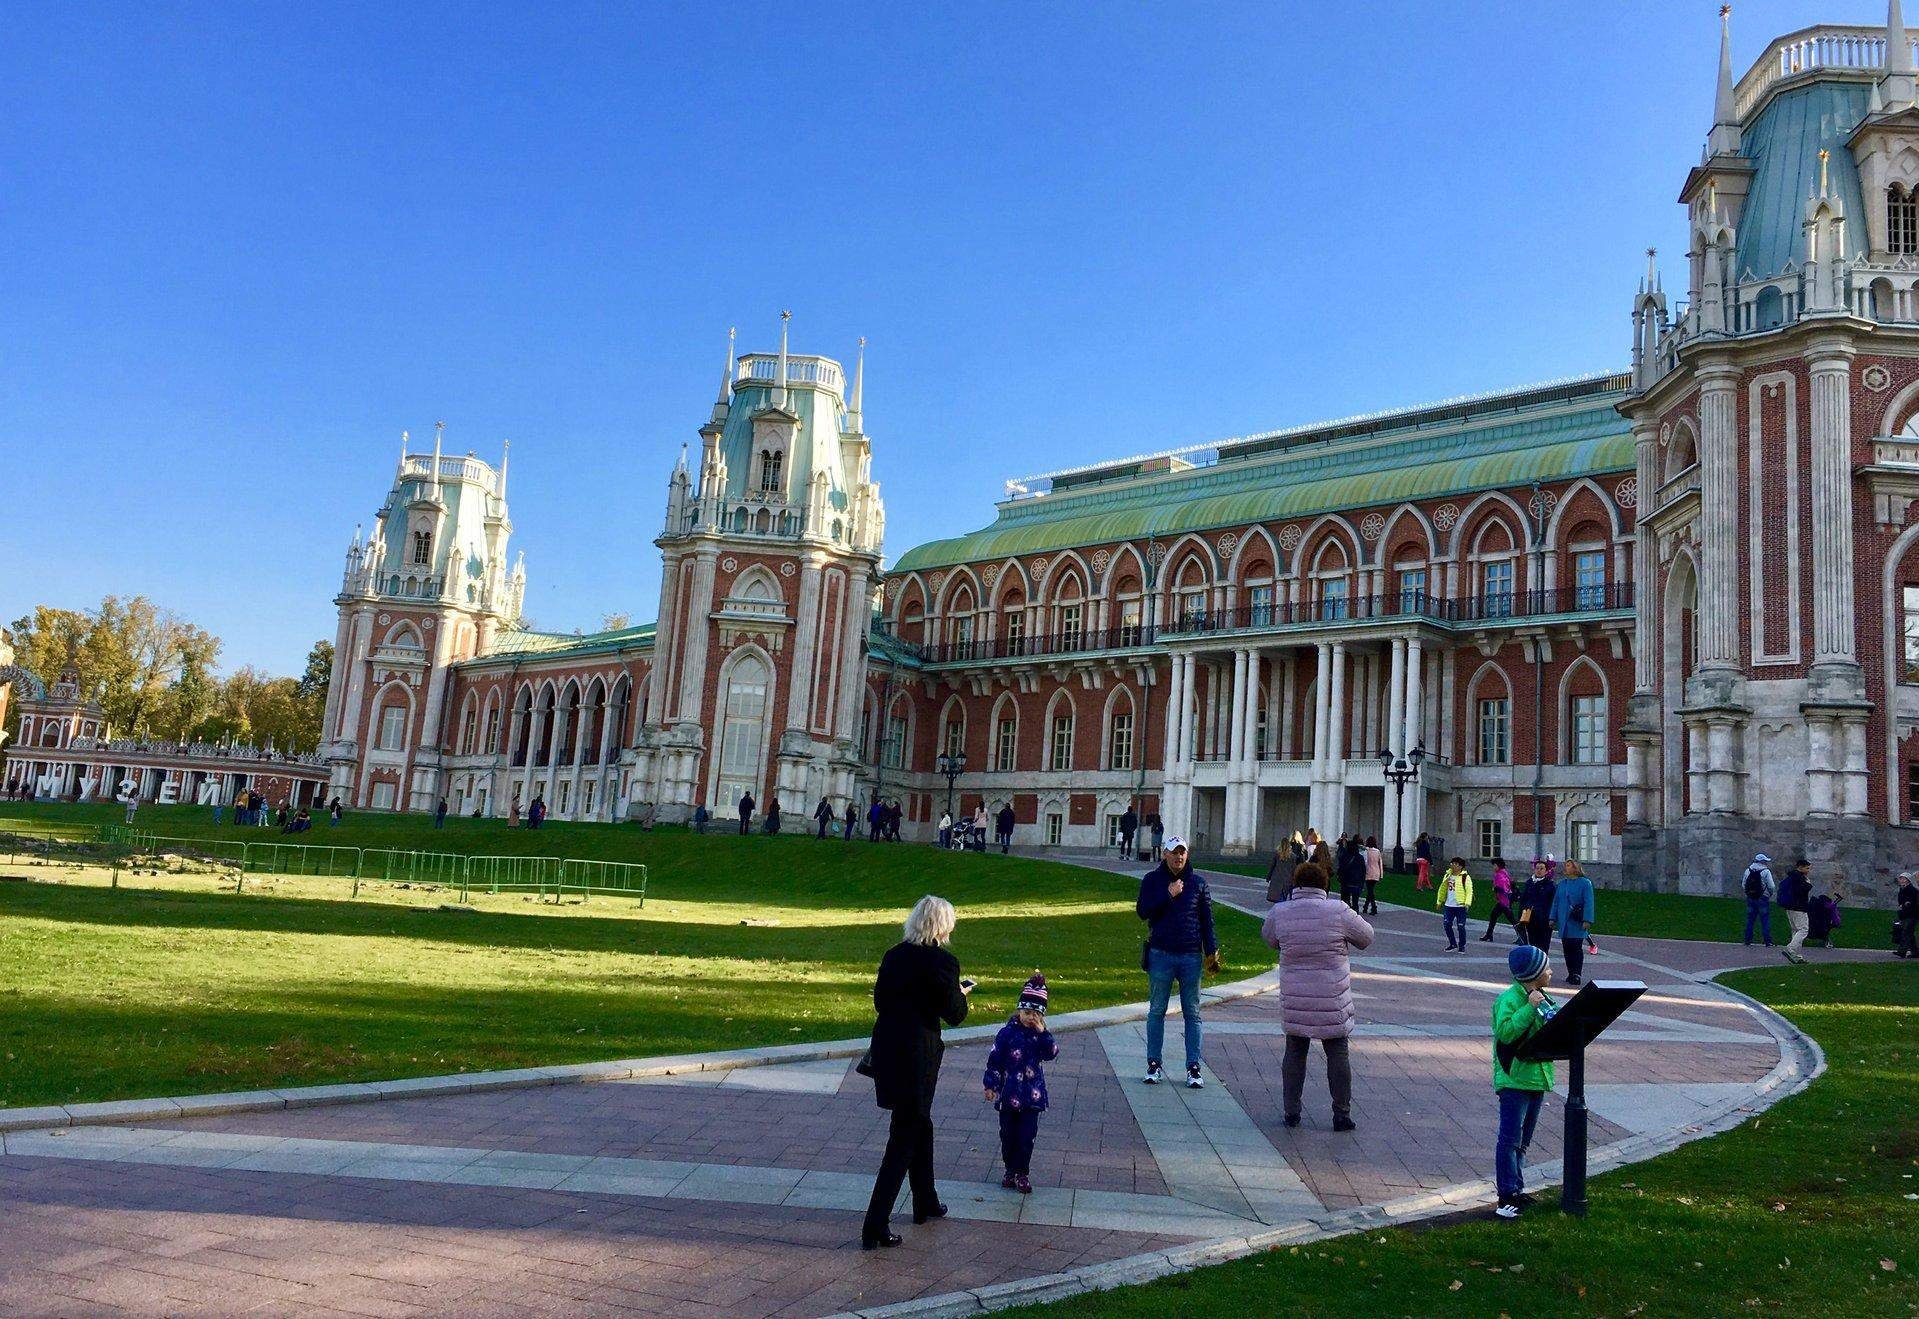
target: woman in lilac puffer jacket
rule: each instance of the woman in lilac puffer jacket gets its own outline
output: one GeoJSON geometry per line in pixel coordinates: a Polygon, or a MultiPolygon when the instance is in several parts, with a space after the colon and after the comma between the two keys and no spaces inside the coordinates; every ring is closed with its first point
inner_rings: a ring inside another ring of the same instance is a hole
{"type": "Polygon", "coordinates": [[[1306,863],[1295,872],[1291,901],[1275,904],[1263,923],[1262,938],[1280,953],[1282,1023],[1287,1037],[1282,1073],[1285,1126],[1299,1125],[1306,1060],[1312,1039],[1320,1040],[1326,1059],[1336,1132],[1356,1129],[1351,1116],[1351,1074],[1347,1043],[1354,1017],[1350,984],[1349,949],[1366,949],[1375,937],[1372,926],[1343,902],[1328,895],[1326,871],[1317,864],[1306,863]]]}

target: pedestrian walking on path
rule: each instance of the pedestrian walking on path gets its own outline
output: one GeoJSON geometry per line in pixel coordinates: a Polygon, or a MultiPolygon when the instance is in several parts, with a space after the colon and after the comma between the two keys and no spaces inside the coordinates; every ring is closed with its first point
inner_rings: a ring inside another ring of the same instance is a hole
{"type": "Polygon", "coordinates": [[[1503,857],[1494,857],[1491,883],[1493,896],[1493,906],[1482,941],[1492,941],[1494,931],[1502,918],[1514,929],[1514,943],[1522,941],[1512,905],[1514,899],[1513,882],[1503,857]]]}
{"type": "Polygon", "coordinates": [[[1364,889],[1366,872],[1366,861],[1363,843],[1358,835],[1342,840],[1337,854],[1338,878],[1341,899],[1348,907],[1357,912],[1361,902],[1364,889]]]}
{"type": "Polygon", "coordinates": [[[1348,1044],[1355,1016],[1350,984],[1350,949],[1366,949],[1374,939],[1374,928],[1347,905],[1329,897],[1324,869],[1309,861],[1295,871],[1291,900],[1273,905],[1262,926],[1262,939],[1279,953],[1282,1026],[1287,1040],[1282,1066],[1283,1119],[1287,1127],[1299,1126],[1306,1064],[1312,1040],[1319,1040],[1325,1057],[1336,1132],[1347,1132],[1357,1127],[1351,1116],[1352,1084],[1348,1044]]]}
{"type": "Polygon", "coordinates": [[[1548,857],[1533,861],[1532,874],[1521,894],[1519,923],[1527,942],[1544,951],[1550,949],[1552,905],[1556,895],[1556,886],[1553,876],[1553,863],[1548,857]]]}
{"type": "Polygon", "coordinates": [[[1378,884],[1384,875],[1384,859],[1377,837],[1368,835],[1365,842],[1365,860],[1364,893],[1361,914],[1365,916],[1377,915],[1378,910],[1376,892],[1378,884]]]}
{"type": "Polygon", "coordinates": [[[1496,999],[1491,1013],[1494,1053],[1493,1084],[1500,1107],[1495,1157],[1498,1218],[1517,1218],[1527,1200],[1523,1188],[1523,1161],[1532,1139],[1545,1094],[1554,1087],[1555,1075],[1551,1061],[1530,1062],[1519,1057],[1520,1046],[1555,1014],[1554,1003],[1543,993],[1551,978],[1549,958],[1544,950],[1528,943],[1511,949],[1508,960],[1514,982],[1496,999]]]}
{"type": "Polygon", "coordinates": [[[1902,872],[1898,877],[1895,918],[1893,929],[1895,956],[1902,959],[1919,957],[1919,887],[1914,884],[1914,875],[1910,872],[1902,872]]]}
{"type": "Polygon", "coordinates": [[[818,828],[818,838],[822,840],[826,839],[830,827],[835,819],[835,813],[827,800],[823,797],[819,802],[814,813],[818,828]]]}
{"type": "Polygon", "coordinates": [[[882,957],[874,990],[876,1018],[867,1059],[861,1065],[874,1079],[877,1105],[892,1114],[887,1144],[863,1225],[862,1245],[864,1249],[898,1246],[903,1238],[891,1232],[888,1221],[903,1181],[910,1181],[916,1225],[947,1214],[938,1198],[933,1169],[934,1132],[931,1115],[943,1051],[941,1025],[959,1026],[966,1018],[972,982],[961,978],[959,960],[947,949],[957,918],[948,901],[929,895],[919,900],[904,924],[903,939],[882,957]]]}
{"type": "Polygon", "coordinates": [[[1162,860],[1164,855],[1164,846],[1165,830],[1162,818],[1156,813],[1150,817],[1149,828],[1152,846],[1152,859],[1156,862],[1162,860]]]}
{"type": "Polygon", "coordinates": [[[1449,952],[1465,953],[1471,905],[1473,900],[1473,881],[1464,859],[1455,855],[1438,883],[1435,905],[1441,912],[1449,952]]]}
{"type": "Polygon", "coordinates": [[[1156,1084],[1164,1079],[1162,1064],[1165,1018],[1173,981],[1179,982],[1188,1087],[1203,1087],[1200,1000],[1202,968],[1218,971],[1220,964],[1209,889],[1205,879],[1190,867],[1186,842],[1176,834],[1165,837],[1165,859],[1143,877],[1136,904],[1137,915],[1151,926],[1141,963],[1149,978],[1146,1084],[1156,1084]]]}
{"type": "Polygon", "coordinates": [[[1746,901],[1747,912],[1743,944],[1752,946],[1756,924],[1766,946],[1771,948],[1770,917],[1771,904],[1776,890],[1775,881],[1770,869],[1771,858],[1766,853],[1758,853],[1745,873],[1741,885],[1746,901]]]}
{"type": "Polygon", "coordinates": [[[1416,891],[1424,891],[1432,888],[1431,870],[1432,852],[1432,845],[1428,834],[1422,831],[1417,837],[1415,843],[1416,891]]]}
{"type": "Polygon", "coordinates": [[[1037,969],[1021,989],[1016,1012],[998,1033],[988,1056],[982,1081],[985,1097],[998,1111],[1004,1172],[1001,1186],[1031,1194],[1030,1167],[1041,1115],[1049,1105],[1043,1064],[1058,1058],[1058,1042],[1045,1025],[1049,994],[1044,976],[1037,969]]]}
{"type": "Polygon", "coordinates": [[[952,841],[952,832],[953,824],[951,814],[943,811],[938,823],[937,830],[938,847],[943,850],[951,849],[952,841]]]}
{"type": "Polygon", "coordinates": [[[756,804],[750,792],[743,792],[737,803],[737,808],[739,823],[739,833],[743,836],[750,832],[750,823],[756,804]]]}
{"type": "Polygon", "coordinates": [[[1284,839],[1277,845],[1266,875],[1266,899],[1269,903],[1286,902],[1294,882],[1297,868],[1305,859],[1305,848],[1300,835],[1296,830],[1290,839],[1284,839]]]}
{"type": "Polygon", "coordinates": [[[1558,931],[1568,971],[1567,984],[1573,986],[1582,984],[1583,964],[1590,927],[1595,917],[1595,888],[1577,861],[1568,859],[1562,867],[1551,910],[1552,924],[1558,931]]]}
{"type": "Polygon", "coordinates": [[[1122,858],[1130,858],[1134,852],[1135,838],[1139,823],[1139,816],[1133,807],[1129,804],[1119,821],[1119,853],[1122,858]]]}
{"type": "Polygon", "coordinates": [[[1003,855],[1009,853],[1016,821],[1010,801],[1003,804],[996,817],[996,830],[998,842],[1003,855]]]}
{"type": "Polygon", "coordinates": [[[844,841],[851,841],[856,834],[858,816],[855,803],[849,798],[844,815],[844,841]]]}
{"type": "Polygon", "coordinates": [[[1785,912],[1791,931],[1791,936],[1783,952],[1786,959],[1793,964],[1803,964],[1805,960],[1800,954],[1809,932],[1809,909],[1811,898],[1810,862],[1800,857],[1778,885],[1776,904],[1785,912]]]}

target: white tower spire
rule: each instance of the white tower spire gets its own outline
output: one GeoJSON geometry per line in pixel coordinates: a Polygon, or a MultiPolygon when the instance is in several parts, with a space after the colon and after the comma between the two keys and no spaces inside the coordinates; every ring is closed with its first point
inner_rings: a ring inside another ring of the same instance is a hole
{"type": "Polygon", "coordinates": [[[729,328],[721,379],[711,418],[713,424],[723,423],[729,410],[733,370],[735,361],[734,346],[736,328],[729,328]]]}
{"type": "Polygon", "coordinates": [[[784,410],[788,405],[788,333],[791,316],[791,311],[782,311],[780,315],[781,319],[781,334],[778,364],[778,406],[784,410]]]}
{"type": "Polygon", "coordinates": [[[503,442],[503,452],[502,461],[499,471],[499,483],[498,496],[503,502],[506,496],[508,463],[510,457],[510,440],[503,442]]]}
{"type": "Polygon", "coordinates": [[[855,372],[850,399],[848,423],[852,433],[863,433],[863,363],[866,340],[862,335],[858,341],[855,372]]]}
{"type": "Polygon", "coordinates": [[[435,427],[435,444],[432,471],[430,475],[430,484],[433,490],[437,492],[440,482],[441,460],[445,422],[436,420],[435,427]]]}
{"type": "Polygon", "coordinates": [[[401,438],[400,459],[399,467],[402,478],[404,474],[410,441],[410,433],[403,429],[401,438]]]}
{"type": "Polygon", "coordinates": [[[1739,154],[1741,145],[1739,124],[1736,116],[1730,50],[1730,4],[1722,4],[1720,11],[1722,26],[1713,126],[1707,144],[1707,157],[1739,154]]]}
{"type": "Polygon", "coordinates": [[[1883,82],[1883,107],[1888,113],[1911,107],[1915,98],[1914,64],[1907,31],[1903,18],[1901,0],[1889,0],[1886,39],[1886,76],[1883,82]]]}

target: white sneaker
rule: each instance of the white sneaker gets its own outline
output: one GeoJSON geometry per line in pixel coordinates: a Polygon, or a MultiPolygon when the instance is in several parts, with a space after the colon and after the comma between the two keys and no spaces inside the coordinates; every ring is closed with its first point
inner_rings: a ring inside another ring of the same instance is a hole
{"type": "Polygon", "coordinates": [[[1199,1067],[1196,1065],[1188,1068],[1186,1084],[1189,1088],[1199,1089],[1204,1087],[1204,1081],[1199,1067]]]}
{"type": "Polygon", "coordinates": [[[1506,1220],[1514,1220],[1521,1216],[1520,1206],[1510,1202],[1501,1202],[1495,1210],[1495,1217],[1506,1220]]]}
{"type": "Polygon", "coordinates": [[[1165,1078],[1160,1062],[1149,1062],[1146,1074],[1143,1079],[1145,1084],[1158,1084],[1165,1078]]]}

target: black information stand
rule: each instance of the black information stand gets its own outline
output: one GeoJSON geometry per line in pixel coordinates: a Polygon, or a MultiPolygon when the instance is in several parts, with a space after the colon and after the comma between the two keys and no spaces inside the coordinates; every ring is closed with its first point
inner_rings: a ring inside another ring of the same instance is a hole
{"type": "Polygon", "coordinates": [[[1520,1045],[1519,1056],[1526,1061],[1569,1061],[1563,1158],[1564,1170],[1561,1203],[1563,1212],[1579,1215],[1586,1214],[1587,1114],[1584,1091],[1584,1049],[1646,991],[1647,985],[1640,981],[1597,980],[1586,983],[1572,998],[1561,1003],[1554,1017],[1520,1045]]]}

